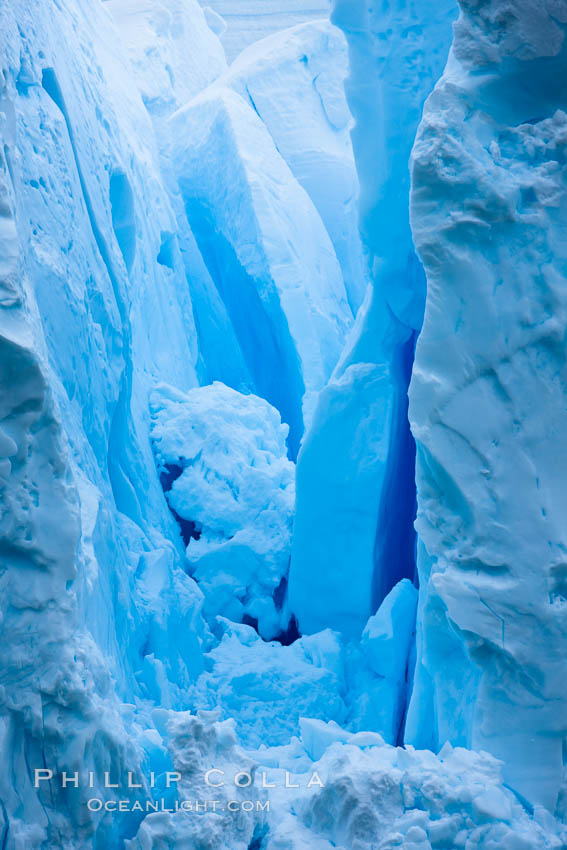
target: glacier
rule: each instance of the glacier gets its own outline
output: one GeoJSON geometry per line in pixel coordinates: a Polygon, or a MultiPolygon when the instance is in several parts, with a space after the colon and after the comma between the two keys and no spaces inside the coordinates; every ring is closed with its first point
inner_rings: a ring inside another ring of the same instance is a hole
{"type": "Polygon", "coordinates": [[[424,0],[334,2],[266,0],[6,0],[0,6],[0,575],[2,594],[0,625],[0,844],[4,850],[158,850],[392,850],[565,848],[567,844],[563,756],[565,684],[563,492],[565,205],[564,1],[424,0]]]}
{"type": "Polygon", "coordinates": [[[464,2],[448,66],[427,105],[414,150],[412,165],[412,228],[428,277],[427,310],[412,377],[410,418],[417,443],[419,570],[424,589],[419,620],[420,648],[411,718],[412,740],[433,747],[447,739],[491,752],[505,762],[505,779],[525,797],[554,809],[562,792],[565,686],[564,667],[565,627],[563,491],[565,476],[563,379],[565,374],[565,249],[562,236],[566,194],[564,159],[567,121],[565,96],[557,82],[565,67],[564,28],[567,12],[563,4],[519,4],[512,18],[505,17],[506,3],[492,2],[480,8],[464,2]],[[423,705],[429,705],[435,722],[423,724],[423,705]]]}
{"type": "Polygon", "coordinates": [[[256,111],[268,129],[279,151],[314,204],[330,237],[341,268],[349,304],[355,316],[362,302],[369,280],[357,219],[357,202],[359,191],[350,131],[352,122],[344,87],[348,71],[348,50],[344,34],[324,19],[289,28],[265,38],[244,50],[232,64],[228,73],[219,80],[239,93],[256,111]]]}

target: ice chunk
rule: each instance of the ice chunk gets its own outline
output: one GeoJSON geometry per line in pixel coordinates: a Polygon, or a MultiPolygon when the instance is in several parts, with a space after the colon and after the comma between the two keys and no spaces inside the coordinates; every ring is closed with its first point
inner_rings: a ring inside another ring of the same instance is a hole
{"type": "Polygon", "coordinates": [[[199,711],[196,715],[188,712],[160,712],[159,723],[171,758],[171,775],[176,777],[171,789],[165,791],[169,796],[170,806],[163,812],[158,798],[159,809],[145,817],[133,839],[125,841],[126,850],[145,850],[149,847],[199,847],[217,850],[248,850],[252,845],[256,831],[260,834],[263,818],[261,811],[254,804],[256,799],[262,802],[267,792],[238,783],[239,773],[243,784],[255,776],[256,765],[237,744],[233,720],[219,722],[218,712],[199,711]],[[254,796],[253,806],[247,809],[246,802],[254,796]],[[176,802],[181,805],[175,813],[170,813],[176,802]],[[207,771],[212,771],[207,782],[207,771]]]}
{"type": "Polygon", "coordinates": [[[401,681],[405,679],[407,663],[415,621],[418,593],[410,580],[404,579],[395,586],[382,603],[377,613],[370,618],[362,634],[362,649],[376,675],[401,681]]]}
{"type": "Polygon", "coordinates": [[[301,632],[315,632],[330,625],[346,634],[358,636],[373,610],[372,588],[376,534],[376,520],[380,507],[380,490],[376,486],[377,477],[384,474],[390,441],[390,385],[386,368],[364,363],[350,366],[341,377],[332,381],[321,393],[312,426],[305,439],[299,459],[297,473],[297,512],[295,521],[290,582],[290,606],[297,618],[301,632]],[[366,425],[370,419],[375,426],[371,435],[366,425]],[[344,448],[348,439],[348,453],[344,448]]]}
{"type": "Polygon", "coordinates": [[[338,742],[345,742],[351,739],[351,734],[347,731],[343,729],[334,721],[325,721],[312,718],[299,718],[299,725],[302,742],[310,758],[314,761],[318,761],[324,754],[331,744],[338,742]]]}
{"type": "Polygon", "coordinates": [[[253,395],[243,395],[219,383],[194,389],[185,395],[163,387],[152,395],[153,445],[169,505],[178,517],[195,529],[187,553],[192,573],[205,594],[205,613],[221,614],[240,622],[244,616],[257,621],[260,633],[269,640],[287,628],[281,603],[277,609],[274,595],[288,571],[294,496],[294,469],[286,454],[287,426],[282,425],[279,413],[265,401],[253,395]]]}
{"type": "Polygon", "coordinates": [[[240,741],[251,747],[279,745],[289,742],[291,736],[299,733],[300,718],[333,719],[340,725],[346,716],[341,643],[337,635],[328,630],[317,635],[299,639],[289,646],[263,642],[251,627],[220,620],[220,625],[224,633],[221,641],[207,656],[211,671],[205,671],[197,682],[196,693],[200,705],[212,708],[221,707],[224,717],[236,717],[240,741]]]}
{"type": "Polygon", "coordinates": [[[480,821],[485,820],[502,820],[506,821],[510,820],[512,813],[512,807],[510,798],[500,789],[494,788],[479,793],[473,800],[472,805],[475,818],[480,821]]]}
{"type": "Polygon", "coordinates": [[[415,662],[415,613],[417,602],[417,591],[410,581],[406,579],[397,584],[386,597],[376,614],[369,618],[360,640],[346,641],[344,648],[344,665],[346,682],[348,710],[345,723],[346,728],[353,731],[379,733],[390,745],[402,741],[408,695],[411,688],[412,673],[415,662]]]}
{"type": "MultiPolygon", "coordinates": [[[[429,850],[433,848],[506,848],[510,850],[534,848],[560,849],[566,830],[556,821],[544,828],[523,809],[509,789],[503,787],[499,763],[488,755],[448,747],[437,757],[430,752],[390,747],[376,742],[362,749],[355,745],[356,736],[340,736],[335,729],[335,740],[318,760],[310,765],[298,760],[293,749],[279,752],[279,768],[293,771],[294,789],[278,787],[270,792],[271,803],[270,826],[266,842],[267,850],[331,850],[336,847],[364,850],[399,848],[410,850],[429,850]],[[322,785],[307,781],[315,772],[322,785]]],[[[261,763],[271,764],[271,752],[256,751],[255,756],[261,763]]],[[[273,767],[270,776],[278,778],[273,767]]]]}

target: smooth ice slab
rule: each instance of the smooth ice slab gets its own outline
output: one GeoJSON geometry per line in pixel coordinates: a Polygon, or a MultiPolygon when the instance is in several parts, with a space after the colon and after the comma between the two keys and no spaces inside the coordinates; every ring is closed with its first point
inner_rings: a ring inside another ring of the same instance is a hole
{"type": "Polygon", "coordinates": [[[305,422],[310,420],[317,393],[327,381],[335,365],[352,318],[340,269],[330,240],[310,198],[295,179],[259,117],[248,103],[231,90],[210,88],[170,119],[171,146],[170,157],[189,221],[206,264],[230,316],[257,392],[279,410],[283,420],[290,426],[289,451],[295,457],[305,422]]]}
{"type": "Polygon", "coordinates": [[[243,52],[219,81],[219,85],[230,86],[251,104],[261,118],[286,162],[315,205],[330,237],[341,267],[348,297],[353,313],[357,311],[363,299],[368,280],[368,271],[358,227],[358,204],[359,190],[351,139],[352,122],[343,86],[349,70],[347,45],[344,35],[326,19],[283,30],[254,44],[243,52]]]}
{"type": "Polygon", "coordinates": [[[290,579],[290,606],[297,618],[302,633],[311,633],[330,626],[350,636],[359,636],[369,616],[374,613],[371,588],[373,580],[377,517],[380,509],[381,489],[375,485],[384,474],[391,436],[391,386],[387,369],[369,364],[357,364],[349,367],[340,378],[334,378],[321,393],[312,425],[304,440],[297,467],[297,500],[290,579]],[[371,432],[366,426],[370,420],[375,426],[371,432]]]}

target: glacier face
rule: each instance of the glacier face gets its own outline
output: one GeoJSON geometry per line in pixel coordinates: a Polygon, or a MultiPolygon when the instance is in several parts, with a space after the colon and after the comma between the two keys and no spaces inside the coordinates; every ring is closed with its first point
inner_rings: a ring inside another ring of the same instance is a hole
{"type": "MultiPolygon", "coordinates": [[[[152,465],[147,392],[157,374],[186,389],[196,384],[197,349],[191,307],[181,263],[172,269],[157,263],[162,232],[175,230],[174,214],[159,176],[158,158],[148,114],[123,62],[123,50],[101,5],[65,3],[52,14],[42,3],[2,5],[2,162],[3,212],[2,384],[3,484],[2,488],[3,678],[7,685],[2,718],[3,762],[3,841],[6,846],[88,846],[93,840],[93,819],[85,815],[85,789],[35,792],[27,765],[50,762],[70,771],[90,766],[97,776],[95,791],[99,793],[102,769],[138,768],[145,757],[134,730],[132,712],[123,701],[156,697],[166,705],[179,705],[179,695],[200,672],[199,611],[202,594],[181,568],[182,551],[152,465]]],[[[99,841],[116,844],[123,826],[107,818],[99,827],[99,841]]]]}
{"type": "Polygon", "coordinates": [[[168,51],[169,29],[174,25],[159,3],[125,15],[122,3],[109,5],[122,31],[127,30],[134,72],[153,120],[161,154],[161,166],[178,222],[177,234],[165,234],[179,246],[185,265],[199,344],[198,374],[201,382],[219,380],[239,390],[255,391],[275,405],[290,428],[289,450],[295,458],[306,420],[311,416],[317,391],[324,385],[337,360],[366,284],[363,251],[355,221],[357,183],[349,131],[350,119],[343,88],[347,67],[346,46],[340,32],[324,21],[291,28],[253,46],[228,71],[213,49],[211,62],[206,62],[213,33],[201,40],[204,18],[197,6],[194,10],[198,26],[195,36],[202,61],[218,79],[182,109],[177,109],[188,88],[177,83],[189,73],[181,53],[168,51]],[[166,60],[168,84],[161,99],[145,94],[166,60]],[[302,125],[310,126],[310,146],[294,133],[290,118],[292,109],[302,125]],[[272,238],[276,220],[290,230],[286,237],[272,238]],[[148,53],[148,25],[156,49],[148,53]]]}
{"type": "Polygon", "coordinates": [[[350,308],[355,315],[363,300],[368,280],[367,268],[357,221],[357,206],[359,191],[350,133],[352,121],[345,94],[344,86],[348,71],[348,50],[344,34],[327,20],[318,20],[276,33],[248,47],[231,66],[229,73],[219,81],[236,90],[256,111],[268,129],[279,152],[284,158],[296,178],[312,200],[330,237],[341,268],[350,308]]]}
{"type": "MultiPolygon", "coordinates": [[[[8,0],[0,8],[0,128],[0,579],[3,593],[0,670],[0,843],[3,848],[198,848],[210,850],[427,850],[431,848],[562,848],[566,830],[540,803],[554,810],[559,780],[563,576],[560,527],[562,457],[544,452],[544,439],[560,441],[561,295],[562,144],[560,12],[525,1],[504,28],[500,5],[464,3],[446,74],[428,102],[414,154],[411,227],[428,276],[429,298],[412,384],[412,426],[418,443],[419,589],[415,571],[413,442],[408,428],[407,392],[426,285],[409,230],[409,156],[424,102],[445,64],[456,7],[336,2],[335,18],[347,37],[326,20],[305,22],[251,45],[228,67],[221,42],[223,22],[195,0],[58,0],[57,4],[8,0]],[[227,782],[213,789],[220,811],[145,811],[142,803],[209,799],[204,773],[214,765],[227,782]],[[123,812],[91,811],[86,800],[124,797],[140,804],[123,812]],[[497,488],[471,454],[476,440],[489,461],[498,456],[497,488]],[[471,452],[455,454],[445,432],[461,428],[471,452]],[[546,513],[535,521],[522,495],[528,491],[546,513]],[[484,356],[489,365],[477,383],[466,369],[484,356]],[[544,85],[548,96],[543,117],[531,110],[544,85]],[[526,400],[543,386],[542,410],[532,411],[526,400]],[[523,773],[534,734],[537,751],[529,778],[523,773]],[[500,531],[502,521],[518,532],[514,549],[500,531]],[[512,270],[512,251],[526,254],[522,274],[512,270]],[[469,559],[465,583],[455,562],[462,552],[469,559]],[[251,773],[251,788],[234,785],[237,772],[251,773]],[[462,316],[440,307],[463,298],[462,316]],[[54,773],[34,788],[34,768],[54,773]],[[486,236],[481,215],[502,234],[486,236]],[[455,478],[468,496],[455,504],[455,478]],[[464,194],[473,206],[459,220],[464,194]],[[104,787],[105,772],[121,787],[104,787]],[[440,425],[436,405],[451,418],[440,425]],[[141,787],[126,787],[129,771],[141,787]]],[[[282,6],[231,2],[228,26],[254,19],[253,38],[267,31],[259,12],[282,6]]],[[[299,2],[269,19],[273,29],[323,11],[299,2]]]]}
{"type": "Polygon", "coordinates": [[[463,1],[450,61],[427,105],[413,154],[412,227],[428,280],[427,308],[412,379],[410,416],[417,443],[419,570],[423,590],[419,621],[419,659],[411,715],[411,739],[421,746],[436,746],[446,740],[490,751],[504,761],[507,781],[529,799],[555,808],[562,781],[566,688],[564,665],[567,620],[564,581],[565,383],[565,182],[566,100],[560,80],[565,72],[564,3],[519,4],[508,18],[508,4],[495,1],[479,5],[463,1]],[[424,716],[423,705],[428,705],[433,723],[424,716]]]}

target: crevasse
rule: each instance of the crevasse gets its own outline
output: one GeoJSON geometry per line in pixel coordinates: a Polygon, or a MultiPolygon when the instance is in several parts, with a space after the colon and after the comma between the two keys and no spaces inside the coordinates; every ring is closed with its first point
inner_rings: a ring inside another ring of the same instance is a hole
{"type": "Polygon", "coordinates": [[[350,71],[345,87],[355,122],[352,135],[360,186],[359,223],[373,282],[334,375],[320,398],[313,429],[307,433],[298,462],[297,506],[290,578],[290,598],[301,630],[311,632],[328,625],[356,637],[396,582],[403,578],[416,579],[414,526],[415,508],[414,449],[407,416],[407,394],[416,337],[421,326],[425,293],[425,275],[413,247],[409,221],[409,154],[425,100],[441,72],[448,52],[455,9],[452,1],[424,11],[415,3],[402,3],[394,12],[379,5],[336,3],[332,19],[344,30],[349,45],[350,71]]]}

